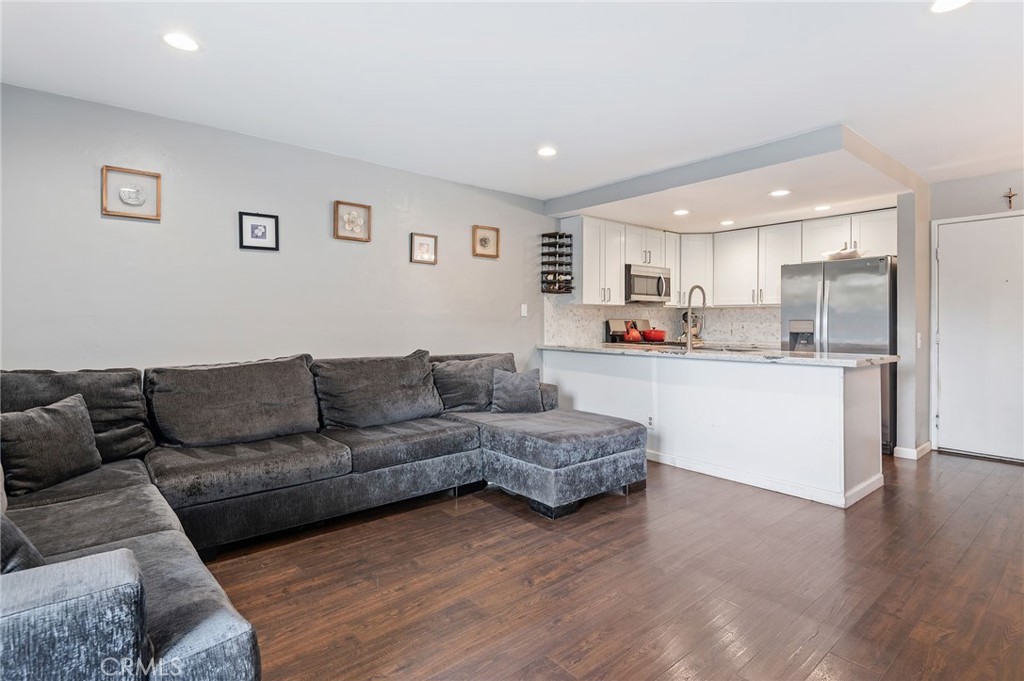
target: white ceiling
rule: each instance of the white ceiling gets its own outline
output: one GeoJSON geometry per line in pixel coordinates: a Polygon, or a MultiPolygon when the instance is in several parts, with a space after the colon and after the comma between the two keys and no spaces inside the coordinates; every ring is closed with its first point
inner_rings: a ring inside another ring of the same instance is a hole
{"type": "Polygon", "coordinates": [[[896,205],[896,195],[910,190],[885,176],[845,151],[837,151],[624,200],[595,206],[584,210],[585,214],[617,221],[680,232],[713,232],[892,207],[896,205]],[[770,197],[769,192],[776,189],[791,189],[793,193],[784,197],[770,197]],[[691,211],[688,216],[674,216],[672,212],[680,207],[691,211]],[[828,211],[815,211],[814,206],[831,205],[828,211]],[[722,220],[734,220],[734,225],[720,226],[722,220]]]}
{"type": "Polygon", "coordinates": [[[2,77],[4,82],[246,133],[452,180],[547,199],[836,123],[845,123],[930,182],[1024,166],[1024,48],[1022,3],[975,2],[953,13],[933,16],[925,3],[370,3],[2,3],[2,77]],[[204,48],[192,55],[167,48],[159,37],[172,28],[194,34],[204,48]],[[559,156],[542,160],[534,152],[542,143],[558,146],[559,156]]]}

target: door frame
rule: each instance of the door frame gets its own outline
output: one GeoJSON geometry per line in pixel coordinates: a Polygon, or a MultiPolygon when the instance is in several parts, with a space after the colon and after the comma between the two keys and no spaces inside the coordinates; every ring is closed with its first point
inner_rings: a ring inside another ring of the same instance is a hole
{"type": "Polygon", "coordinates": [[[939,400],[939,389],[938,362],[939,344],[937,340],[938,328],[938,293],[939,261],[937,257],[938,243],[938,231],[940,225],[968,222],[975,222],[1013,217],[1024,217],[1024,210],[1008,210],[1004,212],[935,220],[931,220],[930,249],[930,323],[929,327],[930,337],[930,351],[929,426],[930,440],[933,449],[941,449],[939,430],[936,426],[938,418],[939,400]]]}

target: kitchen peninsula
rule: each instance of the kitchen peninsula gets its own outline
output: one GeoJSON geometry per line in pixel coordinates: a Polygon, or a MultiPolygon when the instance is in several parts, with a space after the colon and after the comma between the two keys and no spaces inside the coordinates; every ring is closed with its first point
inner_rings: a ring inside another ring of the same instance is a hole
{"type": "Polygon", "coordinates": [[[628,418],[649,426],[648,459],[846,509],[884,484],[881,469],[881,367],[899,360],[897,356],[837,354],[772,350],[697,350],[687,353],[676,347],[639,348],[620,345],[597,344],[576,346],[542,345],[544,381],[559,385],[561,403],[567,407],[628,418]]]}

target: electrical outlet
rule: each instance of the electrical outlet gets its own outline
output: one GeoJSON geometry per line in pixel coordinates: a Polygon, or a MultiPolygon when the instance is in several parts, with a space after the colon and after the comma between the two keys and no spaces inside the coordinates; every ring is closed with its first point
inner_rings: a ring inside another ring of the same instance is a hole
{"type": "Polygon", "coordinates": [[[525,318],[528,317],[528,304],[524,303],[521,306],[520,313],[521,317],[525,318]]]}
{"type": "Polygon", "coordinates": [[[654,428],[654,420],[653,416],[648,416],[647,419],[647,428],[651,430],[655,429],[654,428]]]}
{"type": "Polygon", "coordinates": [[[916,347],[917,349],[921,349],[923,345],[923,335],[920,331],[916,335],[916,347]]]}

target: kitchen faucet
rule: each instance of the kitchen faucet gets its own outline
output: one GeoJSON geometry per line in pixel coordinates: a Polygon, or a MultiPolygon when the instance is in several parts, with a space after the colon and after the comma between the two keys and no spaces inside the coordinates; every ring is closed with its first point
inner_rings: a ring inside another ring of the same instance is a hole
{"type": "Polygon", "coordinates": [[[706,310],[706,293],[702,286],[695,284],[690,289],[688,295],[688,302],[686,328],[686,352],[692,352],[693,323],[692,306],[693,295],[696,290],[699,290],[702,296],[701,319],[703,320],[706,310]]]}

